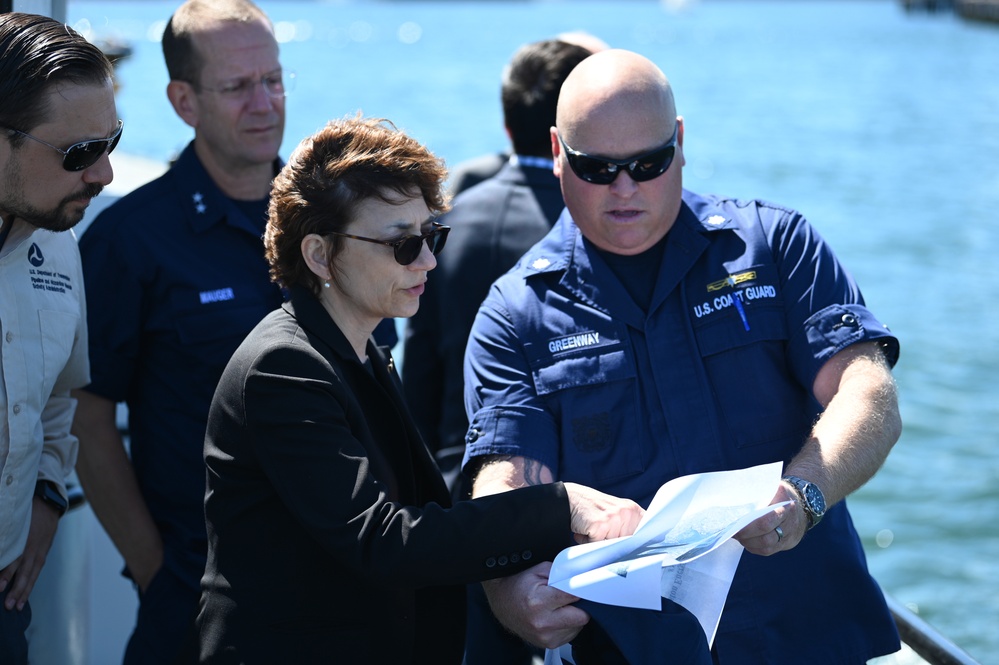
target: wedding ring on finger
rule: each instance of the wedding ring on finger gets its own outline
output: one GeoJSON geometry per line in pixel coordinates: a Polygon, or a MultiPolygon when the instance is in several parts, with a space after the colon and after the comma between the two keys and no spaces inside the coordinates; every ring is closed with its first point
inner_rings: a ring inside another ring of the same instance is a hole
{"type": "Polygon", "coordinates": [[[779,525],[777,526],[776,526],[774,530],[776,534],[778,539],[777,541],[778,545],[782,540],[784,536],[784,534],[782,529],[779,525]]]}

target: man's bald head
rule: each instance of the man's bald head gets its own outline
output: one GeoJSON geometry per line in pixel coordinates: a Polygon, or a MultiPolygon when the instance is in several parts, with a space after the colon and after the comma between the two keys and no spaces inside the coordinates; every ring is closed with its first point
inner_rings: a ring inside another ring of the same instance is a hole
{"type": "Polygon", "coordinates": [[[564,140],[575,147],[574,141],[582,126],[595,123],[606,131],[630,131],[627,127],[613,128],[611,120],[621,117],[628,117],[647,126],[665,123],[662,130],[664,142],[671,135],[677,115],[671,86],[665,74],[650,60],[633,52],[617,49],[611,49],[596,53],[579,64],[567,78],[560,92],[557,110],[556,123],[564,140]]]}
{"type": "Polygon", "coordinates": [[[663,238],[674,224],[681,206],[684,129],[682,119],[677,115],[670,83],[658,66],[638,54],[621,50],[607,50],[591,55],[575,67],[561,88],[556,115],[556,126],[550,131],[555,174],[559,178],[565,204],[583,235],[601,250],[622,255],[634,255],[646,251],[663,238]],[[611,182],[601,184],[577,175],[569,161],[570,149],[578,159],[580,152],[598,165],[624,161],[632,164],[666,148],[676,133],[671,160],[660,174],[651,178],[633,179],[628,169],[615,168],[611,182]]]}

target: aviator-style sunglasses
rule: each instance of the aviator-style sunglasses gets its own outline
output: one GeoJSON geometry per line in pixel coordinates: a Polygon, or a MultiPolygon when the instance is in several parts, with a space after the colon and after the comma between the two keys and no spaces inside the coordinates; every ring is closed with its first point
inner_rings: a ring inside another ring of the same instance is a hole
{"type": "Polygon", "coordinates": [[[592,156],[572,149],[564,142],[559,131],[559,140],[572,170],[581,180],[598,185],[610,185],[622,171],[626,169],[633,181],[642,182],[652,180],[668,170],[674,158],[678,133],[679,122],[677,123],[671,138],[666,144],[647,153],[620,160],[592,156]]]}
{"type": "Polygon", "coordinates": [[[404,266],[412,263],[419,257],[424,240],[433,255],[437,256],[444,247],[449,232],[452,228],[433,221],[431,230],[418,236],[414,235],[395,241],[386,241],[337,232],[330,232],[326,235],[331,235],[360,240],[392,247],[394,251],[394,257],[397,263],[404,266]]]}
{"type": "Polygon", "coordinates": [[[88,140],[76,143],[65,150],[61,149],[26,132],[10,127],[3,127],[7,129],[49,147],[63,155],[62,165],[65,171],[75,172],[87,169],[98,161],[105,152],[109,154],[113,151],[120,139],[123,127],[123,120],[118,120],[117,128],[109,138],[88,140]]]}

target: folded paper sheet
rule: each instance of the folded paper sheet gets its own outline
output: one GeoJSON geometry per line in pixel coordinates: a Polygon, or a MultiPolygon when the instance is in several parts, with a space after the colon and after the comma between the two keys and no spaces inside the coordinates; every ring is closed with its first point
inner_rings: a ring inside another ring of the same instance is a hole
{"type": "Polygon", "coordinates": [[[778,489],[783,464],[776,462],[747,469],[689,475],[669,481],[658,491],[637,530],[632,536],[567,548],[557,556],[550,571],[549,585],[588,600],[620,606],[647,609],[660,609],[662,597],[669,598],[692,612],[698,618],[711,644],[743,547],[731,537],[752,521],[784,504],[768,505],[778,489]]]}

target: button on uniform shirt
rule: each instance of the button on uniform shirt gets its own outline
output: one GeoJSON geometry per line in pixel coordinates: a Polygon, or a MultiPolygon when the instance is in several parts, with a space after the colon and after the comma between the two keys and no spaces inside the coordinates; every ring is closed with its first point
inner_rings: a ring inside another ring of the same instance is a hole
{"type": "Polygon", "coordinates": [[[13,226],[0,252],[0,517],[0,570],[22,554],[28,533],[33,494],[37,479],[53,480],[65,497],[64,481],[76,465],[77,439],[69,434],[76,404],[68,392],[89,382],[85,299],[79,253],[74,233],[39,230],[22,222],[13,226]]]}

